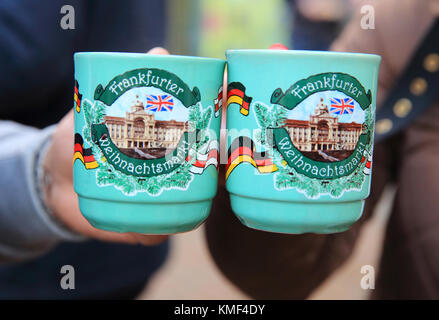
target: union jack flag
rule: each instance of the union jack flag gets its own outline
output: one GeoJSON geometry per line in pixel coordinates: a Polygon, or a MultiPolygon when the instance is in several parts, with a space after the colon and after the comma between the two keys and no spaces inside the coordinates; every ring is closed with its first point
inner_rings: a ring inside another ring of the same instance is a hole
{"type": "Polygon", "coordinates": [[[147,95],[146,97],[146,101],[145,110],[148,111],[156,112],[165,111],[172,111],[174,104],[173,97],[167,94],[163,94],[165,95],[147,95]]]}
{"type": "Polygon", "coordinates": [[[352,114],[354,110],[354,100],[351,98],[340,98],[342,99],[336,98],[331,98],[330,101],[331,102],[330,109],[330,113],[331,113],[339,115],[348,114],[352,114]]]}

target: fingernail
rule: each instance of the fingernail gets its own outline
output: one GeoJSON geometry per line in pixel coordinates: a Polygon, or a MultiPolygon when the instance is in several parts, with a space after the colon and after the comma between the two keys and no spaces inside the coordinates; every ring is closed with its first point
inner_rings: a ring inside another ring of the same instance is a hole
{"type": "Polygon", "coordinates": [[[167,50],[161,47],[155,47],[151,49],[146,53],[150,54],[161,55],[167,55],[170,53],[167,50]]]}
{"type": "Polygon", "coordinates": [[[272,44],[269,48],[269,49],[276,50],[289,50],[289,48],[283,44],[279,43],[274,43],[276,44],[272,44]]]}

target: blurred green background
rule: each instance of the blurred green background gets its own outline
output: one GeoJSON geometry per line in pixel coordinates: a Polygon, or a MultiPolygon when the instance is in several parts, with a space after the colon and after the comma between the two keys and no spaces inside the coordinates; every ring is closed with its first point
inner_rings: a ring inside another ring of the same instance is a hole
{"type": "Polygon", "coordinates": [[[289,46],[291,30],[291,14],[289,6],[285,0],[168,0],[168,6],[169,25],[167,37],[167,47],[175,54],[197,55],[202,56],[224,58],[225,49],[254,48],[267,48],[274,43],[282,43],[289,46]]]}

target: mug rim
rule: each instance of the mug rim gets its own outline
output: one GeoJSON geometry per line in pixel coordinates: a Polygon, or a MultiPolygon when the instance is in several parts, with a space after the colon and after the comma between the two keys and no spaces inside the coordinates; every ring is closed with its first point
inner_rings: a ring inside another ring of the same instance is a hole
{"type": "Polygon", "coordinates": [[[268,56],[272,55],[295,56],[302,56],[329,57],[333,57],[344,58],[342,57],[351,58],[363,58],[377,60],[378,62],[381,61],[381,56],[376,54],[367,53],[351,52],[325,51],[321,50],[293,50],[271,49],[229,49],[225,51],[227,59],[231,54],[254,55],[263,55],[268,56]]]}
{"type": "Polygon", "coordinates": [[[164,55],[130,52],[117,52],[95,51],[78,51],[73,54],[74,58],[91,57],[96,56],[103,57],[137,58],[168,59],[166,60],[173,59],[178,60],[195,61],[218,62],[224,63],[227,60],[223,59],[206,57],[202,57],[186,55],[178,55],[174,54],[164,55]]]}

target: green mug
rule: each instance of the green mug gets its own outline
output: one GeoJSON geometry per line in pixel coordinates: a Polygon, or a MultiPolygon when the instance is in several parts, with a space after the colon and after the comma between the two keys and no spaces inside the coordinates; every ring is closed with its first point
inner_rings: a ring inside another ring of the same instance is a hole
{"type": "Polygon", "coordinates": [[[80,210],[86,219],[96,228],[119,232],[134,232],[146,234],[168,234],[188,231],[200,225],[208,216],[213,198],[216,194],[220,122],[220,115],[215,106],[222,83],[225,61],[219,59],[166,55],[153,55],[134,53],[84,52],[74,54],[75,75],[74,114],[75,141],[73,170],[74,188],[78,196],[80,210]]]}
{"type": "Polygon", "coordinates": [[[226,54],[228,63],[227,128],[228,159],[226,173],[226,187],[230,194],[232,208],[240,220],[248,227],[274,232],[287,233],[331,233],[345,231],[361,217],[365,200],[370,192],[371,170],[378,72],[381,59],[378,55],[309,51],[265,50],[229,50],[226,54]]]}

